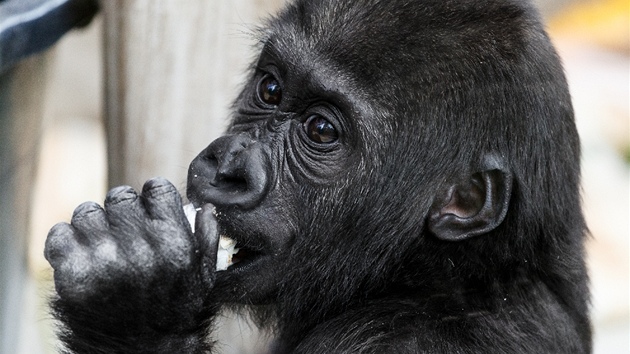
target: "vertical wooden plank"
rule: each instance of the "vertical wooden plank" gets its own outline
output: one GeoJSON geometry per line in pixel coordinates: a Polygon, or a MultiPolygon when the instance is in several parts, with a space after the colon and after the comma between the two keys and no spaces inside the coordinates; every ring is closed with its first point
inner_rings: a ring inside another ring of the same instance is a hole
{"type": "Polygon", "coordinates": [[[222,131],[228,117],[228,109],[243,79],[243,73],[252,56],[250,45],[254,43],[249,33],[260,15],[274,11],[282,1],[276,0],[110,0],[102,2],[105,15],[105,40],[106,120],[108,135],[110,185],[129,184],[137,188],[148,178],[158,175],[164,176],[183,189],[188,162],[222,131]]]}

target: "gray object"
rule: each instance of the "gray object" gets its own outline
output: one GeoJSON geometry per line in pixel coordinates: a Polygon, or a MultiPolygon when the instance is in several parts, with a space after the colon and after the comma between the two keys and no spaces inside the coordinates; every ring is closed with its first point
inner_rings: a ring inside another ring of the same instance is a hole
{"type": "Polygon", "coordinates": [[[97,0],[0,0],[0,72],[3,72],[22,58],[45,49],[54,43],[66,32],[75,26],[82,26],[90,22],[98,8],[97,0]]]}

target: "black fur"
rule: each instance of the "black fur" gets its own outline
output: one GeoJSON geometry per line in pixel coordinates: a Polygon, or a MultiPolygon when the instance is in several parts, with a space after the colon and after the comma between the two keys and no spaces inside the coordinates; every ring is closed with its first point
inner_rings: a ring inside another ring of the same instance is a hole
{"type": "Polygon", "coordinates": [[[78,208],[71,225],[55,226],[48,237],[46,255],[53,266],[58,294],[55,307],[69,349],[78,352],[203,352],[211,349],[205,333],[219,306],[244,307],[275,334],[273,353],[587,353],[591,352],[591,331],[588,316],[588,281],[584,261],[585,226],[579,203],[579,143],[563,69],[535,10],[528,2],[515,0],[337,0],[297,1],[261,28],[261,55],[235,105],[234,117],[226,135],[209,145],[189,166],[188,199],[205,210],[197,217],[198,231],[191,235],[182,216],[181,203],[166,180],[149,181],[140,197],[128,189],[111,190],[104,210],[94,204],[78,208]],[[243,261],[223,272],[212,272],[218,233],[237,239],[243,261]],[[115,262],[99,255],[99,246],[108,243],[111,239],[119,252],[115,262]],[[111,202],[129,199],[141,201],[136,208],[111,202]]]}

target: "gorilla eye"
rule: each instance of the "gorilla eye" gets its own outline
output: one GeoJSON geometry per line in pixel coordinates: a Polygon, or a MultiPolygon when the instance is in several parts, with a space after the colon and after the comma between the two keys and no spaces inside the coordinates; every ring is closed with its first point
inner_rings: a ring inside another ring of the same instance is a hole
{"type": "Polygon", "coordinates": [[[338,134],[334,126],[330,122],[320,115],[312,115],[303,123],[304,129],[308,137],[313,141],[317,143],[327,144],[335,142],[338,138],[338,134]]]}
{"type": "Polygon", "coordinates": [[[282,90],[278,81],[274,77],[270,75],[266,75],[260,82],[258,86],[258,95],[261,101],[266,104],[273,105],[278,105],[282,98],[282,90]]]}

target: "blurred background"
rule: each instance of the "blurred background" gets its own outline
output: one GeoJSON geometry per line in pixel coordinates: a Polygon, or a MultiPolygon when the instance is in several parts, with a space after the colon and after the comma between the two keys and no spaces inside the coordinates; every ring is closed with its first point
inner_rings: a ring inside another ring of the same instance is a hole
{"type": "MultiPolygon", "coordinates": [[[[223,130],[230,102],[236,95],[249,61],[253,58],[253,31],[260,20],[280,7],[284,0],[151,1],[147,0],[109,0],[102,3],[102,10],[86,28],[69,32],[47,51],[21,61],[13,71],[12,81],[26,82],[12,94],[17,97],[36,97],[22,102],[31,119],[22,121],[12,129],[35,143],[24,149],[20,141],[10,143],[18,147],[20,161],[29,161],[33,167],[3,166],[0,176],[14,175],[19,181],[30,181],[23,191],[5,183],[0,188],[17,191],[12,195],[20,207],[5,213],[5,217],[28,221],[23,230],[15,236],[23,247],[13,247],[10,242],[0,243],[1,267],[12,257],[25,260],[25,274],[17,276],[0,267],[0,289],[4,288],[4,311],[0,310],[0,354],[40,354],[57,352],[51,320],[46,311],[45,300],[50,293],[52,272],[43,257],[43,247],[48,228],[60,221],[68,221],[75,206],[87,200],[102,202],[108,185],[128,184],[138,188],[148,178],[158,175],[165,176],[183,190],[188,162],[223,130]],[[106,154],[107,142],[111,148],[109,163],[106,154]],[[108,129],[119,134],[106,135],[108,129]]],[[[593,296],[592,316],[595,329],[595,354],[625,353],[630,351],[629,285],[630,147],[630,31],[629,27],[630,5],[627,0],[538,0],[551,36],[564,63],[570,86],[583,148],[583,197],[585,214],[592,235],[587,245],[593,296]]],[[[249,336],[250,329],[246,323],[231,321],[224,335],[236,341],[249,336]]],[[[256,343],[226,348],[226,352],[243,353],[256,351],[256,343]]],[[[0,121],[4,109],[0,91],[0,121]]],[[[0,138],[9,139],[6,128],[0,138]]]]}

